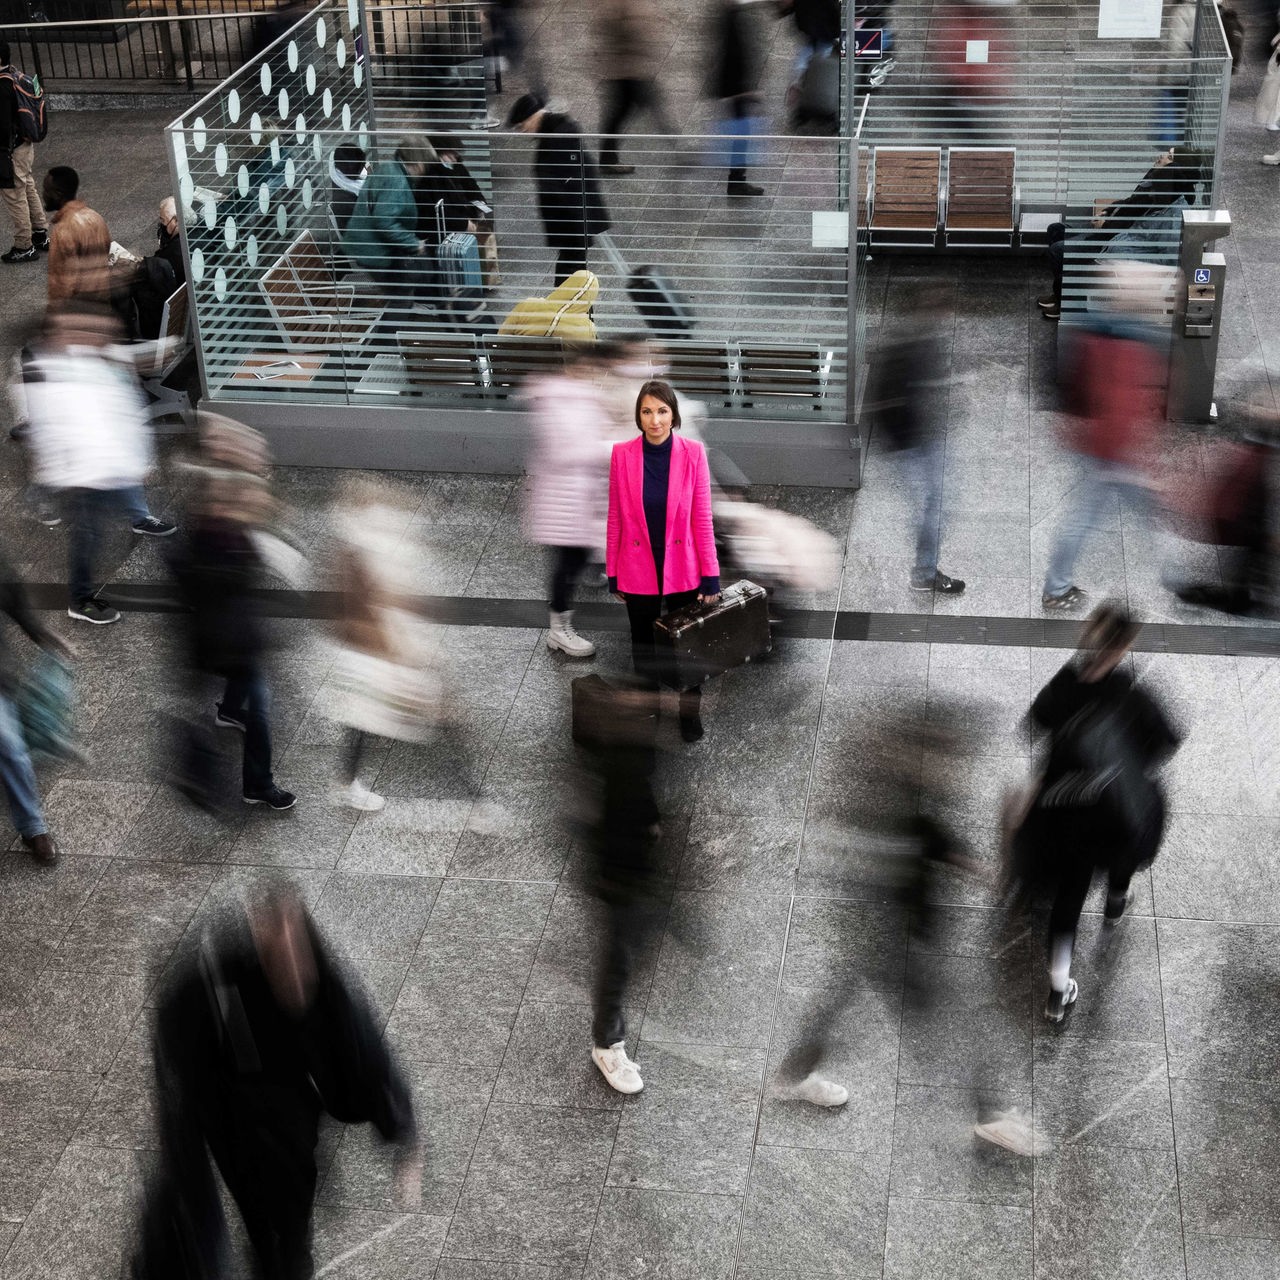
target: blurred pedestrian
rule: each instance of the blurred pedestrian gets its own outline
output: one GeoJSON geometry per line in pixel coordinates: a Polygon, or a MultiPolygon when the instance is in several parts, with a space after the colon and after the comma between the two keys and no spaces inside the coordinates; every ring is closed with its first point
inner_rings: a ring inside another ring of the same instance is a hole
{"type": "Polygon", "coordinates": [[[384,485],[356,484],[334,525],[338,544],[338,585],[341,603],[336,630],[339,648],[332,678],[338,689],[331,714],[344,728],[338,777],[331,795],[333,803],[367,813],[382,810],[386,801],[362,783],[359,770],[369,736],[401,741],[419,741],[448,726],[445,664],[413,599],[426,552],[409,531],[412,509],[384,485]]]}
{"type": "Polygon", "coordinates": [[[551,564],[547,647],[574,658],[590,658],[596,646],[577,633],[573,625],[573,593],[585,566],[594,558],[598,561],[605,543],[611,449],[609,405],[596,380],[599,360],[591,347],[584,347],[570,353],[564,371],[532,379],[524,387],[532,429],[532,447],[527,467],[526,498],[526,530],[531,541],[548,548],[551,564]]]}
{"type": "Polygon", "coordinates": [[[754,19],[747,9],[752,0],[712,0],[707,43],[709,60],[707,76],[707,96],[719,102],[731,130],[741,130],[731,138],[728,159],[727,195],[731,197],[751,197],[763,195],[763,189],[746,179],[751,150],[747,122],[760,112],[760,84],[763,67],[763,57],[754,19]]]}
{"type": "Polygon", "coordinates": [[[57,496],[68,530],[69,617],[101,626],[119,621],[120,612],[100,598],[93,565],[108,518],[120,512],[128,516],[134,534],[157,537],[172,536],[177,527],[150,514],[142,485],[154,463],[153,442],[134,363],[153,348],[125,345],[118,317],[108,306],[76,299],[49,309],[41,334],[22,370],[28,420],[26,435],[33,484],[57,496]]]}
{"type": "Polygon", "coordinates": [[[945,574],[938,567],[942,535],[942,505],[945,453],[945,427],[950,376],[938,333],[945,311],[937,300],[931,299],[910,313],[897,336],[885,344],[877,358],[873,399],[876,426],[887,450],[897,456],[917,502],[915,558],[909,582],[912,590],[959,596],[965,589],[965,581],[945,574]]]}
{"type": "Polygon", "coordinates": [[[798,99],[800,84],[809,65],[816,58],[830,56],[841,35],[842,21],[840,0],[787,0],[778,6],[780,15],[792,17],[802,40],[793,64],[791,84],[788,90],[788,106],[794,108],[798,99]]]}
{"type": "Polygon", "coordinates": [[[590,842],[594,868],[593,891],[601,903],[603,915],[599,959],[593,997],[593,1059],[612,1089],[625,1094],[637,1093],[644,1087],[638,1066],[626,1053],[625,1003],[629,979],[638,956],[656,923],[654,886],[660,815],[651,783],[656,763],[654,732],[657,709],[656,693],[634,685],[610,686],[602,684],[587,716],[575,715],[575,728],[581,729],[585,755],[597,783],[599,807],[590,842]]]}
{"type": "Polygon", "coordinates": [[[531,91],[515,101],[506,123],[520,132],[538,136],[534,165],[534,177],[539,211],[548,247],[556,251],[553,285],[558,286],[576,272],[587,268],[587,255],[594,238],[610,229],[609,215],[603,201],[595,161],[583,147],[580,124],[566,113],[550,111],[545,97],[531,91]]]}
{"type": "Polygon", "coordinates": [[[1176,751],[1181,738],[1154,696],[1135,685],[1131,674],[1121,666],[1141,630],[1123,609],[1105,603],[1094,610],[1086,623],[1078,653],[1039,693],[1031,708],[1031,720],[1050,735],[1045,772],[1015,839],[1016,859],[1051,889],[1052,905],[1049,921],[1049,990],[1045,1019],[1058,1024],[1078,997],[1078,984],[1070,975],[1077,925],[1096,870],[1108,875],[1104,925],[1115,927],[1131,901],[1130,882],[1136,872],[1153,862],[1162,841],[1166,801],[1155,770],[1176,751]]]}
{"type": "Polygon", "coordinates": [[[320,1118],[326,1114],[345,1123],[372,1123],[385,1141],[397,1144],[396,1187],[398,1198],[410,1210],[420,1203],[421,1158],[409,1090],[384,1045],[366,996],[356,981],[341,970],[291,887],[260,897],[220,935],[207,937],[162,995],[155,1017],[154,1052],[159,1098],[160,1159],[149,1188],[132,1267],[133,1280],[192,1280],[224,1274],[227,1233],[214,1169],[240,1213],[256,1273],[270,1280],[308,1280],[313,1274],[311,1231],[320,1118]]]}
{"type": "Polygon", "coordinates": [[[21,134],[15,82],[22,72],[12,63],[11,47],[7,39],[0,37],[0,192],[14,225],[14,244],[0,258],[0,262],[12,264],[36,261],[39,253],[49,251],[50,239],[44,208],[34,180],[35,143],[21,134]]]}
{"type": "Polygon", "coordinates": [[[72,298],[109,303],[112,293],[109,260],[111,236],[104,218],[79,198],[80,175],[71,167],[57,166],[49,170],[44,177],[42,191],[44,205],[50,216],[47,298],[50,304],[72,298]]]}
{"type": "Polygon", "coordinates": [[[1157,346],[1158,336],[1140,316],[1144,303],[1140,294],[1126,295],[1122,278],[1117,278],[1111,310],[1090,312],[1088,323],[1077,328],[1061,375],[1072,424],[1067,444],[1080,458],[1082,474],[1056,538],[1042,590],[1042,607],[1057,612],[1079,607],[1086,595],[1073,581],[1075,564],[1087,534],[1118,501],[1128,503],[1146,519],[1154,543],[1159,533],[1152,518],[1155,448],[1162,418],[1168,355],[1157,346]]]}
{"type": "MultiPolygon", "coordinates": [[[[213,454],[238,434],[257,436],[246,428],[214,418],[204,430],[205,457],[196,474],[196,491],[188,527],[170,562],[184,613],[188,662],[196,679],[215,677],[225,685],[213,718],[214,726],[239,732],[243,739],[241,795],[244,803],[285,811],[296,804],[296,796],[278,786],[273,775],[269,692],[265,662],[268,645],[256,594],[267,569],[261,536],[273,519],[275,507],[265,475],[265,464],[256,472],[227,465],[227,457],[213,454]]],[[[211,801],[209,766],[216,754],[203,727],[188,733],[176,785],[196,803],[208,806],[211,801]]]]}
{"type": "Polygon", "coordinates": [[[340,236],[345,232],[358,197],[369,172],[366,155],[362,149],[352,144],[341,144],[335,148],[330,161],[330,208],[340,236]]]}
{"type": "MultiPolygon", "coordinates": [[[[57,861],[58,851],[49,829],[40,801],[37,783],[15,699],[18,682],[10,660],[9,646],[0,632],[0,778],[7,800],[11,819],[24,847],[40,863],[51,864],[57,861]]],[[[23,584],[0,551],[0,609],[43,651],[64,659],[70,656],[70,648],[43,625],[34,611],[23,584]]]]}
{"type": "MultiPolygon", "coordinates": [[[[704,447],[674,434],[681,426],[678,400],[669,383],[649,380],[642,385],[636,399],[635,422],[641,435],[612,449],[609,479],[606,561],[609,589],[627,604],[635,673],[653,687],[679,684],[669,660],[659,656],[654,642],[653,623],[661,616],[697,602],[719,601],[720,583],[711,509],[710,475],[704,447]]],[[[704,735],[700,715],[701,685],[679,692],[679,732],[688,743],[704,735]]]]}
{"type": "Polygon", "coordinates": [[[619,163],[618,137],[628,119],[637,111],[648,111],[658,134],[674,133],[659,80],[672,42],[657,0],[599,0],[592,12],[603,98],[600,165],[606,175],[626,175],[636,171],[633,165],[619,163]]]}

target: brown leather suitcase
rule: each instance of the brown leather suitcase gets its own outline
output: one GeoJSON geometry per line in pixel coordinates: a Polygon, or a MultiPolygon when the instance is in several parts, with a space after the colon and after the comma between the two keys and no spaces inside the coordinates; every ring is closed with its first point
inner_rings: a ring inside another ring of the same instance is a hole
{"type": "Polygon", "coordinates": [[[761,586],[744,579],[724,589],[719,600],[713,604],[695,604],[661,617],[654,624],[655,644],[670,651],[678,687],[688,689],[700,684],[705,680],[768,653],[771,648],[766,592],[761,586]]]}

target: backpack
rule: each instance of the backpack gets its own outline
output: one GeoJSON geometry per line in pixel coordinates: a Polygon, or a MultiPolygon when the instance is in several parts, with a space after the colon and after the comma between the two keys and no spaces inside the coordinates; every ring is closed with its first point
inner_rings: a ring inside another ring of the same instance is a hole
{"type": "Polygon", "coordinates": [[[42,142],[47,135],[48,126],[46,97],[37,77],[33,78],[11,66],[0,70],[0,77],[10,82],[15,100],[16,134],[15,145],[42,142]]]}

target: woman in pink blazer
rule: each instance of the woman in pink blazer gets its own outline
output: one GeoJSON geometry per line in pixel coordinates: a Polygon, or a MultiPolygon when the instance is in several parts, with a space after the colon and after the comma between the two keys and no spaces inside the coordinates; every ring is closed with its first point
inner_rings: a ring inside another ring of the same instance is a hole
{"type": "MultiPolygon", "coordinates": [[[[642,679],[675,687],[674,673],[660,660],[653,641],[653,624],[659,616],[697,601],[714,601],[720,596],[719,568],[713,533],[708,461],[702,445],[672,434],[681,426],[677,398],[670,384],[649,380],[639,390],[635,415],[640,437],[613,447],[610,470],[605,567],[611,590],[627,603],[635,670],[642,679]]],[[[700,687],[680,693],[680,729],[685,741],[701,738],[700,687]]]]}

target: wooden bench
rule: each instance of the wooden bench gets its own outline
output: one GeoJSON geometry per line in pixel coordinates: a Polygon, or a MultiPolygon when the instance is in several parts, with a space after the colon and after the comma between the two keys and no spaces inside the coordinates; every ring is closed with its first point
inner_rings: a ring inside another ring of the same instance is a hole
{"type": "Polygon", "coordinates": [[[406,331],[396,334],[400,354],[404,362],[406,387],[412,395],[439,389],[450,389],[461,392],[464,398],[479,398],[486,390],[481,348],[476,334],[435,334],[406,331]]]}
{"type": "Polygon", "coordinates": [[[169,387],[166,382],[192,350],[188,284],[182,283],[166,300],[163,306],[154,362],[149,368],[145,366],[138,371],[144,389],[153,399],[148,408],[148,417],[152,420],[174,414],[185,415],[191,408],[190,396],[186,388],[169,387]]]}
{"type": "Polygon", "coordinates": [[[757,407],[762,404],[783,407],[810,407],[820,409],[827,395],[834,358],[833,350],[817,344],[787,345],[739,344],[737,355],[741,401],[745,407],[757,407]]]}
{"type": "Polygon", "coordinates": [[[376,325],[382,310],[357,307],[354,285],[336,282],[332,269],[308,229],[298,235],[283,255],[275,261],[259,281],[259,287],[287,348],[325,346],[337,351],[362,344],[376,325]]]}
{"type": "Polygon", "coordinates": [[[482,340],[487,369],[486,383],[491,396],[500,399],[509,398],[517,393],[521,385],[528,377],[559,372],[565,368],[565,347],[560,339],[552,337],[533,337],[495,334],[487,336],[482,340]]]}
{"type": "Polygon", "coordinates": [[[693,398],[710,402],[719,407],[727,407],[731,402],[737,383],[737,360],[729,344],[706,344],[671,341],[664,347],[669,369],[667,380],[681,392],[693,398]]]}
{"type": "Polygon", "coordinates": [[[1016,152],[1010,148],[953,148],[949,150],[946,206],[944,221],[944,246],[959,247],[1013,246],[1018,220],[1018,189],[1015,183],[1016,152]]]}
{"type": "Polygon", "coordinates": [[[872,203],[869,228],[871,245],[875,246],[936,247],[941,186],[941,149],[936,147],[918,148],[877,147],[875,152],[872,203]]]}

